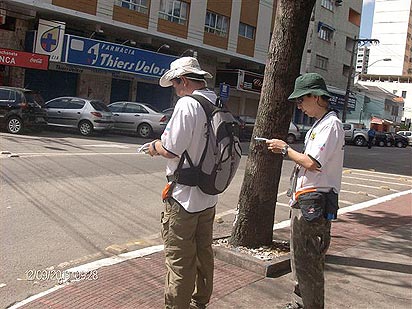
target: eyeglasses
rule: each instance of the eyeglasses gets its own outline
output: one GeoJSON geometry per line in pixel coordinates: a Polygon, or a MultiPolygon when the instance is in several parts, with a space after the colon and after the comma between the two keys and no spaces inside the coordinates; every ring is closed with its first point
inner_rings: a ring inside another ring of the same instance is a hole
{"type": "Polygon", "coordinates": [[[302,104],[304,100],[304,96],[303,96],[301,97],[300,97],[295,100],[296,104],[300,105],[301,104],[302,104]]]}

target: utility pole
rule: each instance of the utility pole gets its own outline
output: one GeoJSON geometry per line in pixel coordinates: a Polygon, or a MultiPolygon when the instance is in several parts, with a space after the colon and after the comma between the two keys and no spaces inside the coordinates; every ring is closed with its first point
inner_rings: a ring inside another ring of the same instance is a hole
{"type": "Polygon", "coordinates": [[[347,82],[345,95],[343,108],[342,115],[342,122],[344,123],[346,122],[346,118],[348,106],[349,97],[350,93],[350,89],[352,81],[353,69],[353,63],[358,44],[361,44],[361,46],[365,45],[367,43],[375,44],[379,44],[379,40],[375,39],[357,39],[355,35],[351,54],[351,59],[350,61],[348,77],[347,82]]]}

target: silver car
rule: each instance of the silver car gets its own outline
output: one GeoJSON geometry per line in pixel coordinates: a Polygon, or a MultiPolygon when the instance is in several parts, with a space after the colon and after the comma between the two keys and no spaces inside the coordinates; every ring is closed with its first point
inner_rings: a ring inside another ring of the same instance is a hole
{"type": "Polygon", "coordinates": [[[127,102],[121,101],[123,102],[115,102],[107,106],[113,114],[114,124],[114,130],[136,132],[140,137],[149,138],[153,133],[158,134],[162,133],[167,123],[167,118],[165,114],[159,112],[152,106],[145,103],[127,102]]]}
{"type": "Polygon", "coordinates": [[[48,118],[48,125],[53,126],[77,128],[82,135],[86,136],[91,134],[95,131],[107,131],[112,129],[113,125],[113,117],[112,113],[102,101],[86,99],[75,97],[59,97],[46,102],[44,108],[46,109],[48,118]]]}

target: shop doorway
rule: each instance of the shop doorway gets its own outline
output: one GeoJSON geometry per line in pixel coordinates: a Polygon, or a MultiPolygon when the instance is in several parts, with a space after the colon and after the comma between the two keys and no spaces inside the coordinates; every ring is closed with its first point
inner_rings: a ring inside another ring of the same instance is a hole
{"type": "Polygon", "coordinates": [[[129,95],[130,91],[131,81],[127,80],[116,79],[112,79],[111,88],[111,92],[110,101],[111,103],[119,101],[129,101],[129,95]]]}
{"type": "Polygon", "coordinates": [[[67,96],[77,96],[77,82],[78,74],[74,73],[67,72],[53,71],[46,71],[30,69],[25,69],[25,79],[24,86],[29,89],[39,91],[46,102],[47,101],[56,97],[67,96]]]}
{"type": "Polygon", "coordinates": [[[136,101],[143,103],[148,103],[155,107],[161,111],[171,106],[172,92],[172,87],[163,88],[157,84],[141,83],[137,82],[137,92],[136,101]]]}

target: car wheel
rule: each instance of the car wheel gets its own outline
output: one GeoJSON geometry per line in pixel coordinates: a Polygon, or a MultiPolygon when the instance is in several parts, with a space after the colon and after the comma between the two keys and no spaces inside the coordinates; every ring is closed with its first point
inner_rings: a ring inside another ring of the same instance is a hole
{"type": "Polygon", "coordinates": [[[88,136],[92,134],[93,130],[93,124],[86,120],[80,122],[78,127],[79,129],[80,134],[84,136],[88,136]]]}
{"type": "Polygon", "coordinates": [[[7,131],[12,134],[18,134],[22,132],[23,130],[23,123],[21,119],[19,117],[13,116],[14,117],[10,117],[7,122],[7,131]]]}
{"type": "Polygon", "coordinates": [[[292,144],[296,142],[296,137],[292,134],[288,134],[287,139],[286,137],[286,141],[288,144],[292,144]]]}
{"type": "Polygon", "coordinates": [[[378,145],[381,147],[384,147],[385,146],[385,142],[383,141],[379,141],[378,145]]]}
{"type": "Polygon", "coordinates": [[[365,144],[366,140],[366,139],[361,136],[359,136],[355,138],[354,142],[356,146],[363,146],[365,144]]]}
{"type": "Polygon", "coordinates": [[[399,141],[399,142],[396,143],[396,147],[400,148],[404,147],[403,143],[399,141]]]}
{"type": "Polygon", "coordinates": [[[391,142],[387,142],[386,145],[388,147],[392,147],[392,143],[391,142]]]}
{"type": "Polygon", "coordinates": [[[152,134],[153,131],[151,126],[149,124],[145,123],[142,124],[137,127],[137,132],[140,137],[145,138],[149,138],[152,134]]]}

